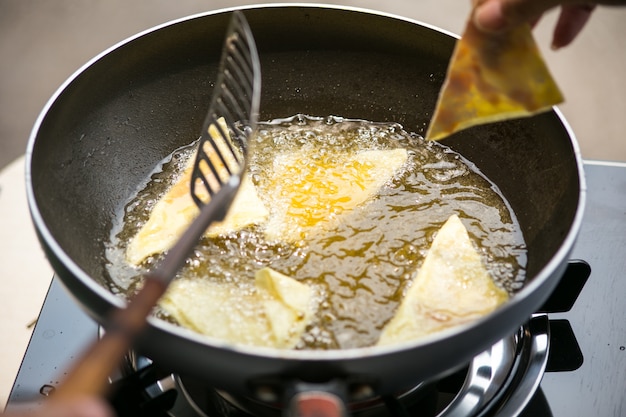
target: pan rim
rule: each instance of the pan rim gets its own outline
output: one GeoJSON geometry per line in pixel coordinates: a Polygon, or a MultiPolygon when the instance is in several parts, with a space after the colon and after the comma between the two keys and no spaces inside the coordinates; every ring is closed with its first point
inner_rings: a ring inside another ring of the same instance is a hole
{"type": "MultiPolygon", "coordinates": [[[[230,351],[251,356],[302,361],[327,361],[361,359],[365,357],[381,356],[438,343],[443,340],[485,325],[502,311],[515,308],[526,296],[538,290],[553,273],[557,271],[572,249],[581,227],[586,201],[586,185],[580,148],[574,132],[557,107],[552,108],[565,129],[572,145],[578,173],[579,189],[577,206],[571,226],[558,249],[547,264],[511,299],[492,313],[477,320],[418,339],[386,346],[372,346],[356,348],[329,350],[285,350],[252,346],[236,345],[211,337],[194,333],[189,330],[153,317],[148,317],[148,324],[152,329],[191,341],[197,344],[230,351]]],[[[73,261],[56,240],[44,220],[39,208],[32,181],[32,167],[34,150],[39,131],[47,115],[64,91],[84,72],[110,53],[144,36],[177,24],[214,15],[229,13],[235,10],[250,10],[264,8],[286,8],[333,9],[385,17],[421,26],[448,36],[458,39],[458,35],[430,24],[401,16],[366,8],[313,3],[269,3],[263,4],[230,7],[199,13],[169,21],[144,30],[121,41],[106,49],[88,61],[66,79],[45,104],[37,118],[30,134],[25,155],[26,165],[25,174],[27,199],[32,219],[41,238],[62,264],[85,286],[110,305],[119,308],[126,306],[124,301],[102,286],[73,261]]],[[[529,318],[522,317],[519,324],[529,318]]]]}

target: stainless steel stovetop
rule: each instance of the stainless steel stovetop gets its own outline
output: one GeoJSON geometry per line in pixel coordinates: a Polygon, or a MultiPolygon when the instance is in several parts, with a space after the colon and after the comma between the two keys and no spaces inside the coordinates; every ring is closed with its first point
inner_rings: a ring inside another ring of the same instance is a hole
{"type": "MultiPolygon", "coordinates": [[[[591,275],[570,312],[548,314],[555,329],[562,325],[573,330],[583,356],[582,365],[573,371],[555,371],[545,373],[539,389],[522,415],[542,417],[591,416],[626,416],[626,163],[611,163],[587,161],[585,167],[587,186],[587,205],[580,234],[571,259],[582,259],[591,266],[591,275]]],[[[63,371],[88,343],[98,336],[98,327],[73,301],[58,279],[54,277],[7,404],[7,410],[25,401],[42,401],[60,380],[63,371]]],[[[573,358],[553,358],[552,370],[569,369],[567,363],[559,363],[560,359],[567,361],[573,358]]],[[[552,345],[560,343],[558,333],[553,332],[552,345]]]]}

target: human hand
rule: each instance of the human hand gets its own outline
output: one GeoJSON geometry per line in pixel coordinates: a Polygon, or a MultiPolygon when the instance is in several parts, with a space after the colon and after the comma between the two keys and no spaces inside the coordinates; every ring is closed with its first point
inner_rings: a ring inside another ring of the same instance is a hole
{"type": "Polygon", "coordinates": [[[49,401],[36,408],[20,411],[19,408],[16,410],[0,414],[1,417],[115,417],[111,407],[105,401],[98,398],[86,397],[82,397],[65,401],[49,401]]]}
{"type": "Polygon", "coordinates": [[[626,0],[596,0],[592,1],[576,0],[477,0],[478,5],[474,12],[474,22],[479,29],[491,32],[497,32],[505,30],[509,27],[526,22],[534,24],[539,20],[543,13],[550,9],[561,6],[561,11],[553,34],[552,49],[558,49],[571,43],[581,31],[589,19],[596,5],[626,5],[626,0]]]}

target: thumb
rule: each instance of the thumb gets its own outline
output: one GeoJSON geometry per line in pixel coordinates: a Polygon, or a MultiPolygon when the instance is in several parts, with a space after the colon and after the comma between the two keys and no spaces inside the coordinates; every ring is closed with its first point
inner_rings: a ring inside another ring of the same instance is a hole
{"type": "Polygon", "coordinates": [[[493,1],[486,1],[476,7],[473,16],[474,24],[481,30],[489,32],[498,32],[508,28],[509,22],[504,13],[502,2],[495,0],[493,1]]]}
{"type": "Polygon", "coordinates": [[[473,16],[473,20],[476,26],[483,31],[492,32],[498,32],[519,24],[526,23],[536,22],[543,13],[559,4],[559,0],[485,0],[476,7],[473,16]]]}

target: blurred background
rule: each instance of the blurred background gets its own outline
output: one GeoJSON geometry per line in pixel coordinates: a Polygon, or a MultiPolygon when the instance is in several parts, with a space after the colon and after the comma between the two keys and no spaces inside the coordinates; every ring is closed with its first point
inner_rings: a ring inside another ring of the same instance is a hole
{"type": "MultiPolygon", "coordinates": [[[[0,0],[0,277],[0,303],[3,313],[0,318],[0,409],[5,404],[52,275],[51,271],[40,250],[30,223],[24,192],[23,156],[30,131],[39,113],[49,98],[67,77],[98,53],[131,35],[170,20],[205,11],[246,4],[260,4],[268,1],[132,0],[0,0]]],[[[582,34],[572,45],[559,51],[551,51],[549,46],[556,13],[547,14],[535,29],[535,37],[554,76],[567,101],[560,107],[580,142],[583,158],[616,161],[626,161],[626,48],[626,9],[599,8],[582,34]]],[[[363,0],[357,1],[337,0],[329,3],[377,10],[425,22],[458,34],[462,32],[470,7],[470,0],[363,0]]]]}

